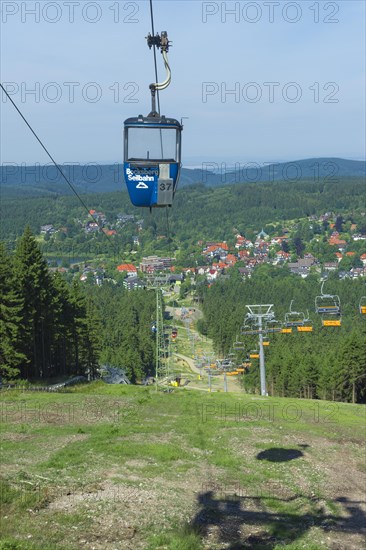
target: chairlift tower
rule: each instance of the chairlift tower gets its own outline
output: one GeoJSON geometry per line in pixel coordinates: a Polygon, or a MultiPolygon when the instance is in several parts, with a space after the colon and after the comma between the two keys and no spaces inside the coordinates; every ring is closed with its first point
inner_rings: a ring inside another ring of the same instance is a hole
{"type": "Polygon", "coordinates": [[[166,336],[164,327],[163,312],[162,279],[155,277],[154,279],[150,279],[148,287],[155,291],[156,299],[156,316],[154,326],[154,330],[156,338],[155,377],[156,389],[159,384],[168,378],[170,374],[170,355],[171,351],[166,336]]]}
{"type": "Polygon", "coordinates": [[[256,332],[259,336],[259,350],[260,372],[261,396],[268,396],[266,384],[265,359],[263,341],[263,335],[271,331],[263,328],[264,322],[272,321],[275,317],[273,310],[273,304],[258,304],[254,305],[247,305],[248,311],[246,318],[251,321],[257,328],[256,332]]]}

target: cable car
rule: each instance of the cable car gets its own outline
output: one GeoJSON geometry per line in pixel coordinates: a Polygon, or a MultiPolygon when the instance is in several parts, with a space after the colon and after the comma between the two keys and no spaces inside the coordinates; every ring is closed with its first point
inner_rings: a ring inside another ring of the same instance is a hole
{"type": "Polygon", "coordinates": [[[174,196],[179,180],[181,165],[181,134],[184,127],[177,119],[159,115],[156,105],[156,96],[159,91],[168,87],[171,81],[171,73],[167,55],[170,43],[166,32],[153,36],[149,34],[147,38],[149,48],[155,47],[161,50],[167,75],[164,82],[150,84],[152,107],[150,114],[146,117],[141,114],[137,117],[128,118],[124,123],[124,176],[131,202],[138,207],[164,207],[172,205],[174,196]]]}
{"type": "Polygon", "coordinates": [[[151,113],[146,118],[141,115],[135,118],[129,118],[124,123],[124,176],[131,201],[135,206],[146,207],[171,206],[180,176],[181,160],[181,139],[182,125],[175,119],[151,113]]]}
{"type": "Polygon", "coordinates": [[[359,307],[360,314],[366,315],[366,296],[362,296],[360,300],[359,307]]]}

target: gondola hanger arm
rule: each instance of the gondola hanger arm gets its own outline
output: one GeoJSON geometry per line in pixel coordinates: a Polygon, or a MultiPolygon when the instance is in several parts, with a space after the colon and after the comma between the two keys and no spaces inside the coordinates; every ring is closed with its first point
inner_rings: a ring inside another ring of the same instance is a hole
{"type": "Polygon", "coordinates": [[[170,85],[171,81],[171,71],[169,63],[167,54],[171,43],[168,38],[167,32],[163,31],[160,36],[157,32],[157,34],[153,36],[150,32],[146,38],[149,49],[153,47],[161,50],[163,58],[166,71],[166,78],[163,82],[159,83],[157,82],[150,84],[149,89],[150,87],[152,102],[152,110],[149,116],[155,117],[160,116],[156,109],[156,92],[166,89],[170,85]]]}

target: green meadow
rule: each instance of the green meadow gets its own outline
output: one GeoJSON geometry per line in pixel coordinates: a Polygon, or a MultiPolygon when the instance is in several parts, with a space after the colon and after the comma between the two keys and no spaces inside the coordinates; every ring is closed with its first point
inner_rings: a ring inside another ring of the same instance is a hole
{"type": "Polygon", "coordinates": [[[250,548],[259,549],[360,549],[365,543],[365,482],[366,478],[365,429],[365,407],[361,405],[204,392],[180,388],[169,394],[151,387],[111,386],[96,382],[89,385],[74,388],[67,393],[37,393],[11,390],[1,392],[1,549],[144,549],[205,550],[250,548]]]}

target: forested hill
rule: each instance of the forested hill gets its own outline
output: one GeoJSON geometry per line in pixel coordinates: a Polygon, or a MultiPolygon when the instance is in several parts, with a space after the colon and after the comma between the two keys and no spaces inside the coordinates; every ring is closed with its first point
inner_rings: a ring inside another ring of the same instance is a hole
{"type": "MultiPolygon", "coordinates": [[[[210,187],[236,183],[247,183],[283,181],[294,182],[304,179],[315,182],[332,183],[344,177],[365,177],[366,171],[366,162],[334,158],[314,158],[275,164],[260,165],[256,163],[250,163],[238,162],[231,166],[208,161],[202,163],[202,168],[196,169],[182,168],[180,187],[198,183],[202,183],[210,187]]],[[[1,192],[3,197],[10,196],[35,197],[72,194],[71,190],[53,165],[43,165],[29,166],[9,163],[0,166],[1,192]]],[[[89,164],[66,164],[61,166],[65,174],[73,184],[78,193],[82,194],[91,193],[103,193],[126,190],[121,164],[112,164],[106,165],[94,163],[89,164]]]]}
{"type": "MultiPolygon", "coordinates": [[[[244,234],[250,229],[257,231],[269,224],[289,220],[298,219],[331,211],[344,216],[351,216],[354,223],[358,223],[360,228],[364,225],[365,197],[365,183],[363,178],[340,178],[339,183],[315,183],[311,181],[303,181],[296,183],[285,182],[230,185],[214,188],[196,184],[178,190],[172,208],[168,210],[172,235],[181,243],[189,240],[196,241],[200,239],[226,239],[233,234],[233,229],[244,234]]],[[[10,241],[22,233],[26,225],[30,226],[35,233],[39,233],[41,225],[51,223],[57,228],[67,226],[70,238],[75,237],[81,231],[82,221],[87,215],[83,207],[75,196],[54,196],[41,198],[13,197],[1,197],[1,238],[10,241]]],[[[120,192],[84,195],[83,199],[88,208],[105,213],[107,228],[113,229],[119,213],[135,214],[136,219],[144,218],[144,228],[151,227],[151,240],[158,235],[165,235],[167,230],[166,213],[165,209],[154,209],[151,214],[148,209],[132,207],[127,192],[120,192]]],[[[117,239],[132,238],[126,230],[118,230],[117,239]]]]}

